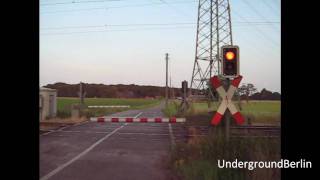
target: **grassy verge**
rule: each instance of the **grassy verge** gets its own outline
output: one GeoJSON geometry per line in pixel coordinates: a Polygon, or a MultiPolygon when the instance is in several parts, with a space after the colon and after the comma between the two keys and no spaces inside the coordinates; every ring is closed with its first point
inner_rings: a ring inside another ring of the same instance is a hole
{"type": "Polygon", "coordinates": [[[274,179],[272,180],[280,179],[280,169],[256,169],[252,170],[244,169],[222,168],[218,168],[218,160],[234,161],[236,159],[239,161],[276,161],[280,160],[280,139],[254,138],[249,138],[241,139],[233,138],[228,142],[226,142],[221,130],[216,129],[208,136],[203,138],[195,137],[189,140],[188,143],[181,143],[176,145],[171,154],[171,166],[173,170],[181,179],[190,180],[258,180],[267,180],[274,179]]]}
{"type": "Polygon", "coordinates": [[[281,118],[281,102],[279,101],[249,101],[248,103],[244,102],[242,102],[242,111],[241,111],[245,117],[250,118],[251,118],[252,122],[257,123],[262,123],[275,124],[280,122],[281,118]]]}
{"type": "Polygon", "coordinates": [[[45,120],[40,121],[40,130],[48,130],[55,129],[62,126],[66,125],[70,125],[83,122],[89,120],[85,117],[73,118],[74,117],[64,118],[59,118],[58,117],[50,119],[50,121],[45,121],[45,120]]]}
{"type": "Polygon", "coordinates": [[[168,102],[168,107],[164,108],[162,111],[165,115],[167,117],[173,117],[171,116],[180,117],[190,116],[193,115],[198,114],[195,109],[193,104],[190,104],[189,109],[188,108],[187,112],[179,113],[179,108],[181,101],[175,100],[168,102]]]}
{"type": "MultiPolygon", "coordinates": [[[[249,101],[249,103],[247,103],[243,101],[242,103],[241,101],[241,112],[248,121],[249,119],[253,123],[272,124],[276,124],[280,122],[281,117],[281,113],[280,109],[281,103],[280,101],[249,101]]],[[[190,104],[190,107],[188,111],[183,114],[178,114],[179,103],[181,102],[177,101],[173,101],[169,103],[168,107],[163,110],[164,114],[167,116],[186,116],[201,115],[216,111],[219,105],[219,103],[215,102],[214,104],[213,102],[211,107],[208,107],[208,104],[204,102],[198,102],[190,104]]],[[[239,109],[240,109],[238,103],[239,102],[234,102],[238,108],[239,109]]]]}
{"type": "MultiPolygon", "coordinates": [[[[242,161],[276,161],[280,160],[280,138],[232,138],[226,143],[223,131],[223,121],[220,126],[216,127],[209,132],[209,135],[204,137],[194,136],[188,139],[187,143],[179,143],[172,149],[170,165],[174,173],[179,179],[190,180],[275,180],[280,179],[280,169],[256,169],[252,170],[244,169],[218,168],[218,160],[235,161],[233,160],[242,161]]],[[[250,118],[255,123],[264,123],[271,124],[280,121],[280,101],[254,101],[256,102],[242,103],[242,112],[247,119],[250,118]]],[[[207,103],[193,103],[190,108],[185,114],[187,120],[185,125],[192,128],[187,129],[189,134],[200,134],[192,126],[208,126],[212,117],[216,111],[214,103],[209,109],[207,103]]],[[[171,105],[168,111],[174,115],[177,106],[171,105]]]]}
{"type": "MultiPolygon", "coordinates": [[[[85,106],[96,105],[128,105],[131,107],[129,108],[99,108],[85,109],[82,114],[83,115],[87,117],[95,116],[99,116],[111,114],[117,112],[134,109],[139,109],[151,107],[160,104],[160,100],[158,99],[137,99],[139,98],[132,99],[128,99],[108,98],[86,98],[84,102],[85,106]]],[[[59,97],[57,100],[57,117],[63,118],[67,118],[71,116],[71,108],[72,104],[79,104],[79,99],[77,98],[59,97]]]]}

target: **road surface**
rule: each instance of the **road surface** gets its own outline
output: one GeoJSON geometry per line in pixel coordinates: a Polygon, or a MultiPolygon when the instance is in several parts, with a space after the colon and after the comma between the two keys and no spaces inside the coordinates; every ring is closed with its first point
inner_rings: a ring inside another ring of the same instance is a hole
{"type": "MultiPolygon", "coordinates": [[[[122,180],[165,180],[170,179],[170,171],[168,168],[169,152],[173,142],[175,144],[175,133],[179,133],[183,129],[181,124],[156,123],[108,123],[86,122],[85,123],[62,128],[56,131],[40,135],[40,180],[122,180]]],[[[163,103],[159,106],[142,110],[131,110],[114,114],[111,117],[163,117],[161,110],[163,103]]]]}

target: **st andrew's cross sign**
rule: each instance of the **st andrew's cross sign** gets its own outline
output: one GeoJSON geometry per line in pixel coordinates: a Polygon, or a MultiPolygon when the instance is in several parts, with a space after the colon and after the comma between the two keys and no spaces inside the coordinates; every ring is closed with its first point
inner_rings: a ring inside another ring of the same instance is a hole
{"type": "Polygon", "coordinates": [[[218,76],[214,76],[210,79],[211,83],[218,93],[219,95],[222,99],[222,101],[216,113],[212,119],[211,122],[212,125],[218,125],[221,120],[222,116],[228,108],[230,112],[238,125],[242,124],[244,122],[244,118],[235,106],[232,101],[232,98],[240,83],[242,79],[242,75],[238,76],[232,80],[231,84],[227,92],[226,92],[219,79],[218,76]]]}

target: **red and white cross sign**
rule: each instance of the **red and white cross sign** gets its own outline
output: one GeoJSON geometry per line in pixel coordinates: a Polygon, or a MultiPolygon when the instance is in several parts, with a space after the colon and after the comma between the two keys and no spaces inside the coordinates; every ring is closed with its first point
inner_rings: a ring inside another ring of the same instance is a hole
{"type": "Polygon", "coordinates": [[[242,79],[242,76],[239,75],[239,76],[233,79],[229,88],[227,92],[226,92],[219,79],[217,76],[214,76],[210,79],[211,83],[218,93],[222,99],[222,101],[216,113],[212,119],[211,122],[212,125],[216,125],[220,122],[222,117],[226,110],[228,108],[233,117],[236,121],[236,123],[240,125],[241,124],[244,122],[244,118],[243,117],[232,102],[232,98],[242,79]]]}

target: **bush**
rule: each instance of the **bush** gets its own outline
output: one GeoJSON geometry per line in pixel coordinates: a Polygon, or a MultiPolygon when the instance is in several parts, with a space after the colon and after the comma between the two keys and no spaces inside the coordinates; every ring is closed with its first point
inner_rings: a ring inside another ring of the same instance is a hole
{"type": "Polygon", "coordinates": [[[57,113],[56,117],[57,116],[59,118],[66,118],[71,117],[71,112],[69,111],[62,111],[58,110],[57,113]]]}
{"type": "Polygon", "coordinates": [[[162,111],[165,115],[166,117],[170,117],[177,116],[179,105],[177,102],[173,101],[171,102],[169,102],[167,107],[165,107],[162,111]]]}

